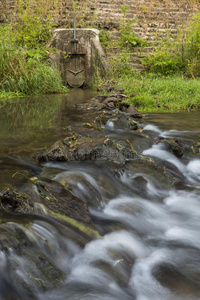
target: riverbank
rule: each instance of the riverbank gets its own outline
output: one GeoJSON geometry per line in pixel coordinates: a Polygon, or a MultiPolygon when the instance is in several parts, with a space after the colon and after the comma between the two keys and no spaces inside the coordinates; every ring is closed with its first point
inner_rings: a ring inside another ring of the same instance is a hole
{"type": "Polygon", "coordinates": [[[37,95],[59,93],[67,92],[68,88],[62,84],[61,74],[53,67],[48,55],[49,51],[46,42],[50,39],[50,34],[44,37],[41,35],[46,31],[44,26],[39,30],[37,27],[34,32],[32,28],[26,33],[29,24],[20,29],[18,24],[0,25],[0,100],[5,100],[6,98],[17,97],[21,97],[31,95],[37,95]]]}
{"type": "Polygon", "coordinates": [[[100,32],[100,38],[107,54],[110,66],[107,76],[103,83],[106,85],[115,83],[116,88],[123,88],[126,95],[130,97],[131,104],[135,106],[142,112],[168,112],[191,111],[199,110],[200,106],[200,100],[199,96],[200,88],[200,72],[199,47],[200,13],[197,11],[191,21],[183,26],[173,37],[169,33],[164,34],[163,38],[152,44],[150,43],[146,49],[144,40],[137,44],[135,38],[133,29],[125,19],[121,26],[118,38],[113,39],[106,30],[100,32]],[[136,72],[139,68],[142,72],[136,72]],[[136,43],[129,43],[134,40],[136,43]]]}
{"type": "MultiPolygon", "coordinates": [[[[141,113],[150,112],[164,112],[195,111],[200,109],[200,80],[197,78],[189,78],[182,75],[158,75],[151,73],[144,74],[135,72],[130,63],[126,57],[126,52],[123,57],[114,57],[110,62],[110,70],[105,79],[96,77],[94,87],[104,85],[112,87],[109,90],[123,89],[125,94],[129,97],[129,102],[138,109],[141,113]]],[[[18,97],[32,95],[59,93],[67,92],[67,87],[63,86],[60,74],[51,66],[48,56],[48,50],[43,44],[37,43],[31,45],[19,41],[19,38],[10,26],[7,25],[0,27],[0,99],[4,99],[12,97],[18,97]]]]}
{"type": "Polygon", "coordinates": [[[168,76],[161,76],[150,74],[138,74],[127,75],[123,75],[119,78],[113,78],[113,80],[109,80],[101,82],[100,89],[106,93],[113,90],[123,89],[124,94],[128,96],[129,100],[128,101],[134,106],[142,113],[153,112],[159,113],[160,112],[183,112],[198,111],[200,108],[200,81],[198,78],[194,79],[185,77],[180,75],[168,76]]]}
{"type": "Polygon", "coordinates": [[[129,96],[131,104],[138,108],[142,112],[165,112],[196,111],[200,109],[200,80],[198,79],[187,78],[183,76],[179,75],[169,76],[158,76],[150,74],[145,75],[139,74],[133,77],[125,76],[118,81],[117,85],[124,88],[124,93],[129,96]]]}

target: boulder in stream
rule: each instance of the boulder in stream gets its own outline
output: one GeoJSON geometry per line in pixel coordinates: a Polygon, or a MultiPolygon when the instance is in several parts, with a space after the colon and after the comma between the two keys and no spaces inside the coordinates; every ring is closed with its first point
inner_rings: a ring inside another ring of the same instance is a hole
{"type": "Polygon", "coordinates": [[[38,155],[37,159],[39,162],[56,161],[87,161],[106,160],[117,164],[124,165],[126,160],[123,154],[119,150],[113,141],[109,138],[108,138],[103,134],[99,134],[98,136],[93,138],[89,136],[85,136],[69,135],[63,140],[57,141],[50,149],[43,153],[38,155]]]}
{"type": "Polygon", "coordinates": [[[170,190],[175,186],[173,185],[177,182],[177,178],[173,177],[170,173],[165,167],[158,163],[157,163],[151,159],[141,157],[141,158],[136,159],[127,163],[124,169],[124,183],[126,183],[133,188],[133,190],[143,197],[151,198],[149,199],[154,200],[159,200],[158,190],[162,193],[162,191],[166,190],[170,190]]]}
{"type": "Polygon", "coordinates": [[[186,141],[179,139],[174,139],[159,137],[157,141],[157,143],[160,143],[163,147],[163,148],[172,153],[177,157],[180,158],[184,157],[185,155],[192,156],[199,152],[197,145],[192,141],[186,141]]]}

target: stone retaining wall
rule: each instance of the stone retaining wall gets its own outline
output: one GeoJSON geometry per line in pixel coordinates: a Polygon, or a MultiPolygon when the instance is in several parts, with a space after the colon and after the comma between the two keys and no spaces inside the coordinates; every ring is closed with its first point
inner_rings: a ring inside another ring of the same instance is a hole
{"type": "MultiPolygon", "coordinates": [[[[109,29],[118,29],[120,21],[123,19],[122,7],[125,6],[129,7],[126,12],[126,19],[137,18],[137,23],[142,30],[141,31],[145,33],[147,32],[147,28],[151,28],[150,32],[154,32],[156,29],[164,29],[169,27],[175,29],[183,24],[195,11],[200,9],[200,0],[97,0],[79,0],[75,1],[71,0],[55,1],[58,4],[55,4],[58,8],[55,13],[55,19],[60,25],[68,27],[72,21],[73,17],[73,13],[72,8],[75,7],[75,13],[80,25],[91,25],[102,26],[109,29]]],[[[10,20],[13,16],[14,0],[0,0],[0,21],[10,20]]],[[[53,6],[53,0],[48,0],[51,1],[53,6]]]]}
{"type": "MultiPolygon", "coordinates": [[[[143,51],[148,53],[152,49],[154,42],[163,37],[168,30],[172,36],[177,33],[178,28],[188,23],[194,13],[200,9],[200,0],[97,0],[48,0],[54,7],[58,7],[53,12],[55,20],[59,27],[65,28],[69,28],[73,27],[73,22],[74,14],[76,17],[77,27],[85,28],[90,27],[98,28],[102,27],[111,31],[113,36],[116,35],[121,23],[123,19],[127,21],[130,20],[135,19],[135,21],[132,25],[133,29],[139,37],[146,39],[149,43],[149,47],[143,51]],[[123,8],[128,7],[124,19],[123,8]]],[[[4,22],[14,17],[14,0],[0,0],[0,21],[4,22]]]]}

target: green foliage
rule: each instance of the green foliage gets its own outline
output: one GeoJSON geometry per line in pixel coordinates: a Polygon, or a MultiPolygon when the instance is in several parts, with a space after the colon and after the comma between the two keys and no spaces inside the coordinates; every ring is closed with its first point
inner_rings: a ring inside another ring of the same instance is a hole
{"type": "Polygon", "coordinates": [[[53,22],[53,18],[52,11],[54,5],[52,0],[46,1],[42,0],[36,1],[38,0],[15,0],[15,7],[16,17],[14,23],[12,27],[14,31],[16,36],[16,40],[20,45],[30,47],[38,47],[38,45],[44,44],[48,41],[51,36],[52,32],[52,28],[56,26],[53,22]]]}
{"type": "Polygon", "coordinates": [[[130,48],[131,49],[134,47],[143,47],[148,45],[147,41],[144,40],[136,36],[135,32],[133,30],[132,25],[135,21],[134,19],[127,22],[122,22],[120,31],[121,35],[119,42],[119,45],[122,47],[130,48]]]}
{"type": "Polygon", "coordinates": [[[154,73],[158,73],[166,75],[177,73],[181,73],[193,77],[200,76],[200,12],[197,12],[189,24],[184,26],[173,39],[169,33],[164,40],[162,40],[153,53],[147,56],[143,63],[146,67],[147,70],[154,73]]]}
{"type": "Polygon", "coordinates": [[[106,30],[101,26],[99,32],[99,39],[103,47],[109,47],[111,43],[111,33],[106,30]]]}
{"type": "Polygon", "coordinates": [[[127,21],[126,18],[127,10],[130,8],[127,6],[122,6],[122,10],[123,16],[122,22],[120,24],[120,32],[121,36],[119,40],[119,45],[122,47],[130,48],[131,49],[134,47],[141,47],[146,46],[148,45],[147,41],[144,40],[136,36],[136,35],[132,27],[132,24],[137,21],[133,18],[132,20],[127,21]]]}
{"type": "Polygon", "coordinates": [[[0,26],[0,98],[4,97],[30,95],[31,94],[41,94],[67,91],[65,87],[63,87],[60,75],[50,64],[48,57],[48,50],[45,45],[51,36],[53,26],[52,19],[50,12],[51,7],[49,1],[47,5],[44,0],[35,1],[25,0],[26,1],[16,0],[15,7],[15,19],[8,25],[0,26]]]}
{"type": "Polygon", "coordinates": [[[182,61],[175,50],[173,52],[171,48],[171,51],[164,47],[165,48],[157,48],[155,52],[147,56],[143,63],[148,71],[151,72],[159,74],[168,75],[178,73],[180,73],[180,71],[184,70],[184,65],[182,61]]]}
{"type": "MultiPolygon", "coordinates": [[[[172,38],[168,31],[166,36],[156,47],[155,52],[147,56],[143,62],[148,72],[145,74],[136,73],[131,65],[131,52],[134,46],[146,46],[146,44],[136,40],[136,36],[132,29],[132,25],[134,21],[126,21],[126,15],[129,8],[126,6],[122,7],[123,19],[120,26],[121,37],[117,44],[126,49],[117,55],[111,54],[109,59],[110,69],[106,78],[100,80],[95,84],[102,85],[112,85],[116,88],[124,88],[124,93],[129,96],[128,102],[138,108],[140,112],[157,112],[192,111],[200,109],[200,80],[193,78],[200,75],[200,13],[197,13],[189,24],[184,25],[179,31],[177,35],[172,38]]],[[[107,40],[104,36],[102,40],[107,40]]]]}
{"type": "Polygon", "coordinates": [[[131,64],[131,54],[125,50],[124,50],[120,53],[112,57],[109,62],[109,71],[108,75],[110,79],[115,80],[118,78],[121,78],[121,76],[125,76],[126,75],[130,76],[135,74],[133,67],[131,64]]]}
{"type": "Polygon", "coordinates": [[[14,35],[12,31],[9,26],[5,26],[0,28],[0,92],[0,97],[4,97],[10,95],[22,95],[39,94],[59,92],[66,90],[62,85],[61,78],[57,71],[52,68],[48,62],[48,57],[45,48],[39,47],[35,49],[30,49],[26,47],[19,46],[15,39],[14,35]]]}
{"type": "Polygon", "coordinates": [[[190,23],[189,27],[188,27],[185,40],[185,44],[183,46],[183,56],[184,60],[187,65],[187,73],[193,77],[200,76],[200,12],[197,12],[190,23]]]}

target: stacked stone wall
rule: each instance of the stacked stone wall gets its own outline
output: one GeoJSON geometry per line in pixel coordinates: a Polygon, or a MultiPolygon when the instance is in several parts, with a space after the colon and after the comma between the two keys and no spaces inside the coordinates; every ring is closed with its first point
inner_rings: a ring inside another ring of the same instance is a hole
{"type": "MultiPolygon", "coordinates": [[[[113,37],[117,35],[121,21],[135,20],[132,25],[133,29],[139,37],[145,39],[150,43],[146,50],[144,48],[142,52],[151,52],[156,41],[166,35],[167,30],[172,36],[177,33],[178,28],[187,25],[192,16],[196,12],[200,10],[200,0],[47,0],[57,9],[52,9],[55,21],[59,27],[69,28],[73,27],[73,18],[76,16],[77,27],[93,27],[98,28],[102,27],[112,32],[113,37]],[[128,7],[125,14],[123,12],[123,8],[128,7]]],[[[0,22],[10,21],[15,16],[14,1],[21,1],[19,0],[0,0],[0,22]]]]}
{"type": "MultiPolygon", "coordinates": [[[[74,12],[79,21],[80,26],[84,24],[99,26],[102,26],[109,29],[118,29],[120,21],[123,19],[122,7],[125,6],[129,7],[126,12],[126,19],[130,19],[135,18],[140,26],[145,30],[148,26],[155,28],[176,28],[185,22],[196,11],[200,9],[200,0],[97,0],[55,0],[55,5],[59,8],[56,10],[55,17],[56,21],[61,25],[70,26],[73,18],[74,12]]],[[[14,7],[14,0],[0,0],[0,21],[5,21],[10,19],[13,17],[14,7]]],[[[49,0],[51,1],[53,4],[53,0],[49,0]]]]}

